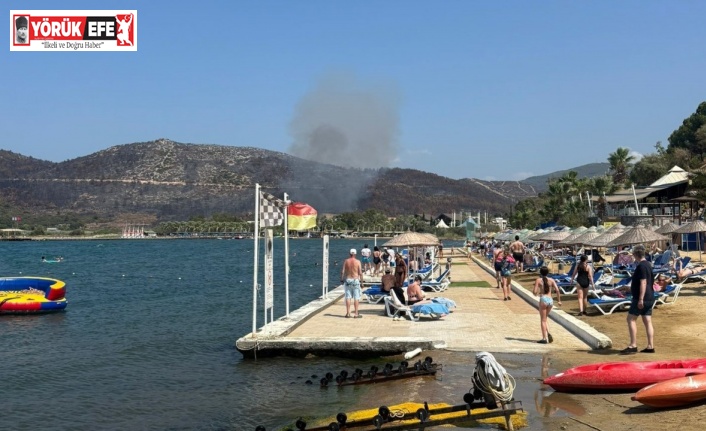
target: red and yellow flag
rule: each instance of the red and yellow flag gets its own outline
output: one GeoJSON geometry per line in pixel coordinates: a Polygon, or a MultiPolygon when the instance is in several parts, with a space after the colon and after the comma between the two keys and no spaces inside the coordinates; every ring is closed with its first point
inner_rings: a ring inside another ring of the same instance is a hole
{"type": "Polygon", "coordinates": [[[288,229],[299,231],[310,229],[316,227],[317,211],[312,207],[304,203],[298,202],[293,202],[288,207],[288,229]]]}

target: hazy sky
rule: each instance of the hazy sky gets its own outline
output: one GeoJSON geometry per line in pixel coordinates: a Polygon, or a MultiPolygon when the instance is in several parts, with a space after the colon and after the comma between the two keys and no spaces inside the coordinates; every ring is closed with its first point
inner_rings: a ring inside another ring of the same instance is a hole
{"type": "MultiPolygon", "coordinates": [[[[0,148],[46,160],[63,161],[122,144],[167,138],[180,142],[259,147],[356,167],[392,166],[424,170],[453,178],[515,180],[604,160],[621,145],[639,154],[653,153],[656,141],[663,141],[706,99],[704,36],[706,1],[525,1],[464,0],[452,1],[152,1],[119,1],[120,8],[138,10],[138,51],[129,53],[51,52],[10,52],[7,30],[0,40],[5,47],[0,56],[0,148]]],[[[97,1],[10,1],[5,3],[7,25],[10,9],[99,9],[97,1]]]]}

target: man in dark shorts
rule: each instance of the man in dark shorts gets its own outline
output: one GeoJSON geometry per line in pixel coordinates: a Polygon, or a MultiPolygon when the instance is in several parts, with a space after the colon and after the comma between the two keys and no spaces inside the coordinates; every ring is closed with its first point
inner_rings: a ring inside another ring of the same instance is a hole
{"type": "Polygon", "coordinates": [[[654,305],[653,277],[652,268],[649,262],[645,261],[645,247],[642,245],[636,245],[633,249],[632,253],[637,265],[632,277],[631,288],[632,299],[627,319],[630,341],[630,345],[619,353],[624,354],[632,354],[637,353],[637,326],[636,321],[638,316],[641,316],[646,329],[647,339],[647,347],[640,352],[645,353],[654,353],[654,331],[651,319],[652,309],[654,305]]]}
{"type": "Polygon", "coordinates": [[[510,250],[514,259],[516,263],[516,273],[523,272],[523,267],[525,248],[524,244],[519,239],[519,235],[515,235],[515,240],[510,246],[510,250]]]}

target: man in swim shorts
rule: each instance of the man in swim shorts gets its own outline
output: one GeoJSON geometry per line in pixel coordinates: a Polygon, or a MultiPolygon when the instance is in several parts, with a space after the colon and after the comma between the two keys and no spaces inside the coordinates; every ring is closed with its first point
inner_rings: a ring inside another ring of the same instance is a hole
{"type": "Polygon", "coordinates": [[[341,280],[344,284],[346,313],[345,317],[350,319],[350,306],[351,300],[353,301],[355,314],[351,317],[360,318],[359,311],[359,302],[361,295],[362,267],[360,262],[356,258],[356,249],[351,249],[349,258],[344,261],[341,274],[341,280]]]}
{"type": "Polygon", "coordinates": [[[519,239],[519,235],[515,235],[515,241],[510,245],[510,249],[512,253],[513,258],[516,263],[516,273],[523,272],[523,267],[525,248],[524,244],[519,239]]]}
{"type": "Polygon", "coordinates": [[[368,246],[368,244],[365,244],[363,248],[361,249],[361,253],[362,269],[363,273],[367,273],[370,274],[371,268],[371,251],[368,246]]]}

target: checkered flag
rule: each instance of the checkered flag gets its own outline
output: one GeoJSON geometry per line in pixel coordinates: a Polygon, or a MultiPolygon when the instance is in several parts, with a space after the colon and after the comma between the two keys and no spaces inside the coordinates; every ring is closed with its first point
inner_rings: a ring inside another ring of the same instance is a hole
{"type": "Polygon", "coordinates": [[[283,224],[284,216],[282,209],[286,207],[286,203],[270,194],[264,192],[260,192],[260,206],[259,210],[260,214],[260,227],[265,228],[279,226],[283,224]]]}

